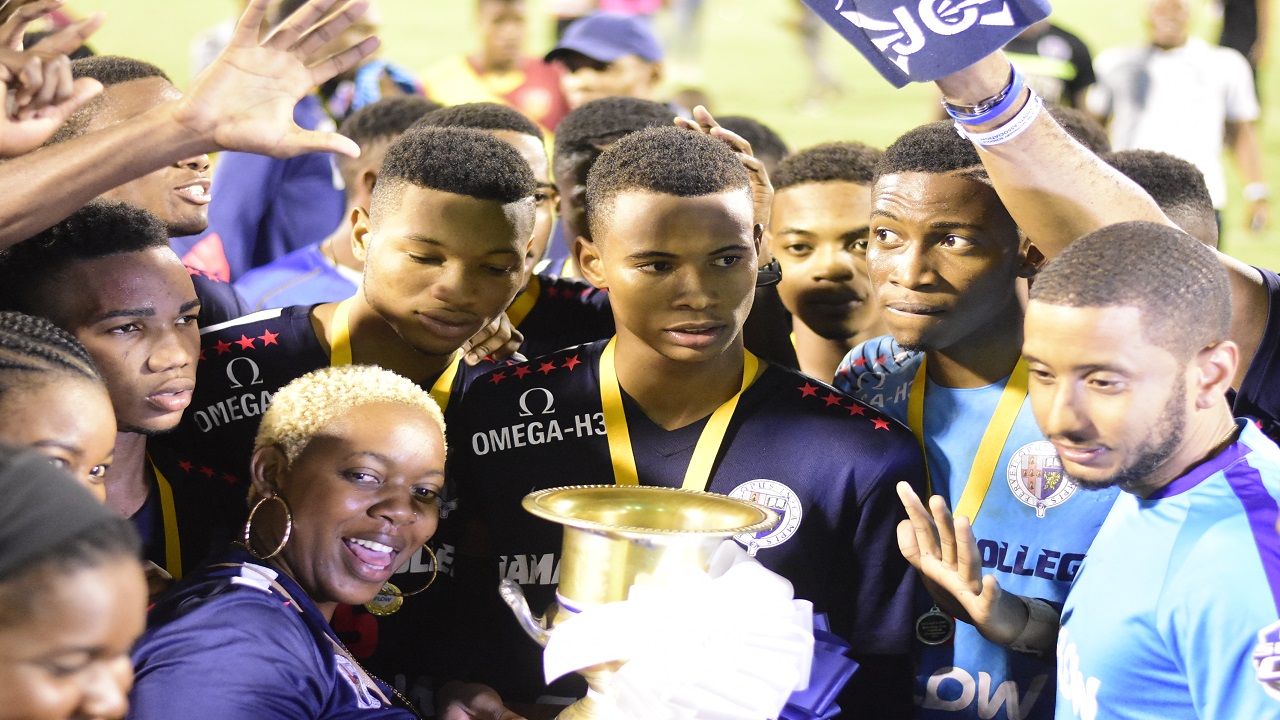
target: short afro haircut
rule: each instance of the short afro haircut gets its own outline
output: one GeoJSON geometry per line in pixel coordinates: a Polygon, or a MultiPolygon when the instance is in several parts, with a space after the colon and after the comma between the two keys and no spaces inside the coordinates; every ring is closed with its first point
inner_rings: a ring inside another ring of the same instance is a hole
{"type": "Polygon", "coordinates": [[[1228,339],[1232,311],[1230,280],[1216,253],[1185,233],[1168,225],[1146,222],[1126,222],[1105,227],[1076,240],[1041,270],[1031,288],[1030,300],[1051,305],[1086,308],[1132,306],[1141,310],[1144,338],[1184,361],[1206,346],[1228,339]],[[1195,302],[1195,312],[1178,311],[1189,302],[1195,302]]]}
{"type": "Polygon", "coordinates": [[[147,251],[156,248],[169,248],[167,227],[159,218],[147,211],[127,203],[102,200],[93,200],[54,226],[20,243],[0,252],[0,310],[12,310],[34,315],[45,315],[46,290],[65,292],[70,290],[59,285],[52,287],[64,271],[77,263],[116,255],[147,251]]]}
{"type": "Polygon", "coordinates": [[[873,182],[885,175],[915,172],[933,174],[960,174],[984,182],[989,182],[977,151],[971,142],[958,134],[951,121],[939,121],[918,127],[902,135],[886,149],[883,157],[877,166],[873,182]]]}
{"type": "Polygon", "coordinates": [[[743,138],[751,145],[754,156],[764,163],[768,172],[772,174],[780,162],[792,153],[781,136],[770,127],[748,116],[725,116],[716,118],[720,125],[743,138]]]}
{"type": "Polygon", "coordinates": [[[667,105],[631,97],[606,97],[588,102],[566,115],[556,127],[554,162],[555,173],[558,177],[565,174],[561,169],[585,161],[594,162],[602,150],[628,134],[647,128],[673,125],[676,115],[667,105]]]}
{"type": "Polygon", "coordinates": [[[781,162],[772,177],[775,190],[781,190],[793,186],[807,183],[844,182],[860,185],[870,185],[875,177],[876,168],[885,152],[857,142],[834,142],[819,145],[797,152],[781,162]]]}
{"type": "Polygon", "coordinates": [[[355,408],[378,403],[393,403],[415,408],[429,417],[444,432],[445,425],[441,409],[428,392],[415,383],[391,371],[373,365],[349,365],[317,369],[291,381],[272,397],[269,405],[261,420],[254,443],[255,450],[274,445],[283,452],[288,463],[292,464],[315,436],[319,434],[338,417],[355,408]]]}
{"type": "Polygon", "coordinates": [[[1194,164],[1169,154],[1150,150],[1126,150],[1103,154],[1103,159],[1145,190],[1167,216],[1187,232],[1205,244],[1216,247],[1218,239],[1216,213],[1203,174],[1194,164]]]}
{"type": "Polygon", "coordinates": [[[380,214],[377,209],[397,204],[405,184],[507,204],[527,201],[527,223],[532,227],[535,208],[533,198],[538,185],[529,164],[511,145],[486,132],[467,128],[446,128],[416,127],[404,132],[387,150],[373,193],[371,215],[376,218],[380,214]]]}
{"type": "Polygon", "coordinates": [[[417,125],[427,127],[462,127],[485,131],[508,131],[535,137],[541,141],[545,139],[542,129],[533,121],[514,108],[503,104],[488,102],[479,102],[451,106],[434,110],[421,119],[417,125]]]}
{"type": "MultiPolygon", "coordinates": [[[[98,81],[106,88],[143,79],[159,78],[171,84],[171,79],[162,69],[150,63],[129,57],[105,55],[85,58],[73,61],[71,66],[73,79],[90,78],[98,81]]],[[[46,143],[51,145],[81,136],[97,114],[111,104],[103,92],[71,115],[46,143]]]]}
{"type": "Polygon", "coordinates": [[[1091,115],[1084,111],[1062,106],[1052,105],[1045,108],[1062,129],[1078,142],[1098,155],[1111,151],[1111,144],[1105,127],[1091,115]]]}
{"type": "Polygon", "coordinates": [[[439,104],[420,96],[407,95],[380,99],[362,107],[347,117],[338,129],[339,133],[355,142],[361,151],[361,158],[352,158],[334,153],[333,158],[349,193],[358,180],[358,175],[370,162],[375,161],[370,151],[380,143],[389,143],[412,126],[424,115],[439,108],[439,104]]]}
{"type": "Polygon", "coordinates": [[[733,152],[721,141],[691,130],[669,126],[647,129],[628,135],[603,152],[590,171],[587,182],[586,202],[587,216],[593,239],[601,241],[612,213],[612,204],[620,194],[630,190],[681,197],[698,197],[740,190],[749,198],[750,181],[746,170],[733,152]]]}

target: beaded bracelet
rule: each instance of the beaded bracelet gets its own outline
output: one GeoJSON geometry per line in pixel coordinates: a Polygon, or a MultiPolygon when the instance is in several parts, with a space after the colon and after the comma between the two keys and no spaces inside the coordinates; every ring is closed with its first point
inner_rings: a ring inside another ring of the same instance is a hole
{"type": "Polygon", "coordinates": [[[1019,97],[1026,80],[1021,71],[1010,63],[1011,75],[1009,84],[999,93],[972,106],[960,105],[943,99],[942,104],[947,114],[956,121],[968,125],[978,125],[995,119],[1012,107],[1019,97]]]}
{"type": "Polygon", "coordinates": [[[1000,144],[1010,141],[1026,130],[1036,119],[1043,108],[1043,101],[1035,91],[1031,89],[1026,103],[1012,119],[993,131],[982,133],[969,132],[960,122],[953,123],[959,134],[981,147],[1000,144]]]}

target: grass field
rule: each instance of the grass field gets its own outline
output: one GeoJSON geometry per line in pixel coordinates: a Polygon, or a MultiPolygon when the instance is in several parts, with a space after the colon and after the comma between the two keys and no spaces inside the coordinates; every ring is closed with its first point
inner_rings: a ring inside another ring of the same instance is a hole
{"type": "MultiPolygon", "coordinates": [[[[796,0],[705,0],[701,62],[703,87],[710,96],[716,113],[753,115],[778,130],[794,148],[829,140],[854,139],[883,146],[906,129],[932,118],[933,95],[930,87],[916,86],[895,90],[833,32],[827,30],[824,51],[839,73],[845,92],[820,108],[802,107],[800,101],[809,76],[793,24],[799,11],[796,0]]],[[[129,55],[149,60],[165,68],[181,84],[188,76],[188,42],[196,32],[234,13],[233,0],[72,0],[68,3],[77,14],[105,9],[109,21],[91,42],[99,52],[129,55]]],[[[377,0],[384,22],[382,54],[411,68],[420,69],[437,59],[472,49],[471,17],[474,0],[377,0]]],[[[1056,0],[1055,21],[1082,36],[1094,51],[1144,38],[1142,0],[1056,0]]],[[[1244,232],[1236,203],[1229,207],[1223,245],[1228,252],[1252,264],[1280,269],[1280,196],[1271,229],[1262,235],[1244,232]]],[[[1280,96],[1280,74],[1271,71],[1262,77],[1264,103],[1262,133],[1269,184],[1280,194],[1280,126],[1275,119],[1280,96]]],[[[529,0],[536,19],[529,49],[534,52],[548,48],[553,30],[539,0],[529,0]]],[[[1198,12],[1198,35],[1217,37],[1207,6],[1198,12]]]]}

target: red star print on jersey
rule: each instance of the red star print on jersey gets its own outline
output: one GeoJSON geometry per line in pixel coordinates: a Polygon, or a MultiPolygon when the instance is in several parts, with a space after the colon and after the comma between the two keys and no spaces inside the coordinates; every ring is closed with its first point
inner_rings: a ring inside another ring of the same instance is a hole
{"type": "Polygon", "coordinates": [[[210,478],[212,478],[215,473],[214,469],[210,467],[204,466],[198,471],[210,478]]]}
{"type": "Polygon", "coordinates": [[[890,425],[888,421],[876,417],[873,421],[876,430],[880,430],[878,429],[888,430],[890,429],[890,425]]]}
{"type": "Polygon", "coordinates": [[[506,372],[501,371],[496,373],[490,377],[489,382],[496,385],[507,378],[506,372]]]}
{"type": "Polygon", "coordinates": [[[565,360],[563,367],[571,371],[578,365],[582,363],[581,362],[577,354],[565,360]]]}
{"type": "Polygon", "coordinates": [[[224,341],[219,341],[215,347],[219,355],[227,353],[231,351],[232,344],[224,341]]]}
{"type": "Polygon", "coordinates": [[[222,478],[229,484],[237,484],[239,481],[235,476],[228,473],[223,473],[222,478]]]}
{"type": "Polygon", "coordinates": [[[526,375],[532,372],[529,367],[525,365],[521,365],[513,371],[514,376],[519,379],[523,379],[526,375]]]}
{"type": "Polygon", "coordinates": [[[834,405],[838,406],[842,403],[842,398],[834,394],[829,394],[827,397],[823,398],[825,402],[825,406],[829,407],[834,405]]]}
{"type": "Polygon", "coordinates": [[[193,463],[187,461],[183,461],[178,463],[178,465],[183,471],[187,472],[191,472],[194,466],[193,463]]]}
{"type": "Polygon", "coordinates": [[[855,367],[861,367],[865,366],[866,362],[865,358],[860,356],[855,358],[852,364],[855,367]]]}
{"type": "Polygon", "coordinates": [[[544,373],[544,375],[548,375],[552,370],[557,369],[553,362],[548,361],[542,363],[538,369],[538,372],[544,373]]]}
{"type": "Polygon", "coordinates": [[[271,333],[269,329],[264,329],[264,334],[256,337],[263,341],[263,347],[270,345],[278,345],[277,337],[280,334],[276,333],[271,333]]]}
{"type": "Polygon", "coordinates": [[[861,416],[865,415],[865,408],[855,402],[848,407],[849,412],[851,416],[861,416]]]}
{"type": "Polygon", "coordinates": [[[254,340],[242,334],[240,340],[233,342],[238,345],[243,349],[255,349],[254,340]]]}
{"type": "Polygon", "coordinates": [[[802,397],[809,397],[811,396],[816,397],[816,393],[818,388],[808,383],[806,383],[798,389],[802,394],[802,397]]]}
{"type": "Polygon", "coordinates": [[[207,359],[205,355],[205,350],[201,349],[199,353],[199,360],[203,361],[207,359]]]}
{"type": "Polygon", "coordinates": [[[876,358],[875,363],[882,366],[887,362],[886,356],[881,355],[876,358]]]}

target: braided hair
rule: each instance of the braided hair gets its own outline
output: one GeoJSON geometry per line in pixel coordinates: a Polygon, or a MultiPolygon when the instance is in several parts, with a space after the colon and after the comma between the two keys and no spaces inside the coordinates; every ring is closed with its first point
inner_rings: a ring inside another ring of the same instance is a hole
{"type": "Polygon", "coordinates": [[[0,313],[0,397],[16,385],[27,383],[27,379],[45,375],[68,375],[100,383],[104,382],[87,349],[72,335],[44,318],[8,311],[0,313]]]}

